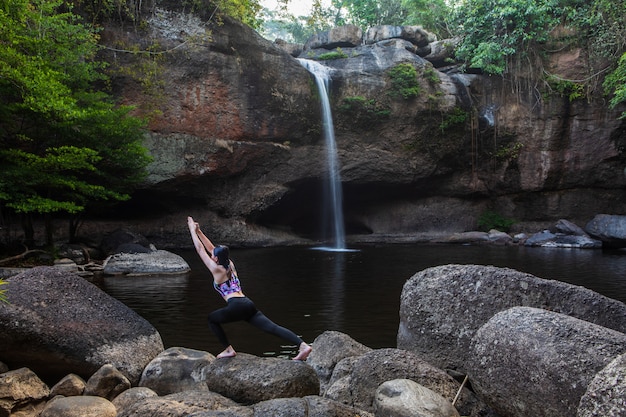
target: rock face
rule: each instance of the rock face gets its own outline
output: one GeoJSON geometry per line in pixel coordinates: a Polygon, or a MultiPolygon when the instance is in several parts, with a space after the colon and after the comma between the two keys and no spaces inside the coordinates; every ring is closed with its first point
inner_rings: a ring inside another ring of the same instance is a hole
{"type": "Polygon", "coordinates": [[[616,358],[597,374],[588,386],[586,391],[580,401],[577,416],[578,417],[622,416],[626,415],[626,354],[622,354],[616,358]]]}
{"type": "Polygon", "coordinates": [[[626,334],[610,330],[594,324],[568,316],[544,310],[526,307],[515,307],[497,314],[477,331],[471,347],[470,373],[473,386],[477,393],[500,414],[511,417],[537,416],[546,417],[575,416],[580,400],[594,376],[614,359],[626,351],[626,334]]]}
{"type": "Polygon", "coordinates": [[[161,337],[154,327],[130,309],[79,276],[50,267],[36,267],[8,279],[7,294],[9,303],[0,303],[0,358],[13,368],[24,366],[30,368],[43,378],[60,378],[72,372],[86,379],[105,364],[113,364],[131,383],[136,384],[145,366],[164,349],[161,337]]]}
{"type": "Polygon", "coordinates": [[[626,329],[626,305],[582,287],[551,280],[542,279],[529,274],[505,268],[475,265],[446,265],[422,270],[405,283],[401,297],[398,347],[417,353],[427,361],[443,369],[454,369],[465,372],[471,341],[478,329],[497,313],[515,306],[524,306],[540,308],[564,314],[624,333],[626,329]]]}
{"type": "Polygon", "coordinates": [[[316,374],[312,368],[302,363],[276,358],[260,358],[246,354],[238,354],[236,357],[212,362],[207,371],[206,383],[210,391],[219,393],[242,404],[247,405],[276,398],[299,397],[319,394],[320,385],[316,374]],[[255,388],[262,385],[264,390],[255,388]]]}
{"type": "MultiPolygon", "coordinates": [[[[299,57],[314,58],[340,47],[345,57],[322,62],[332,69],[331,99],[343,185],[346,231],[356,240],[366,235],[388,238],[443,230],[448,233],[475,230],[478,216],[489,208],[520,222],[548,222],[563,218],[585,225],[596,213],[626,213],[625,143],[624,122],[616,119],[621,110],[609,111],[599,94],[571,102],[565,97],[540,98],[524,72],[515,73],[517,89],[511,95],[511,86],[497,77],[457,73],[448,61],[456,40],[436,40],[418,27],[381,27],[359,40],[358,30],[349,27],[329,31],[303,49],[299,57]],[[420,93],[407,100],[393,93],[396,86],[389,70],[404,62],[415,68],[420,93]]],[[[162,12],[151,19],[150,34],[133,40],[132,33],[110,29],[102,33],[102,41],[117,48],[120,43],[153,43],[169,50],[159,62],[158,80],[164,87],[155,95],[140,89],[141,82],[121,74],[111,80],[115,91],[126,103],[157,111],[145,143],[154,158],[147,183],[121,211],[134,218],[133,227],[161,247],[189,244],[184,219],[189,214],[212,229],[215,240],[231,244],[256,245],[309,242],[321,238],[320,215],[323,198],[321,194],[327,173],[317,91],[310,75],[291,54],[242,25],[224,18],[223,25],[185,20],[182,26],[162,12]],[[191,33],[201,42],[182,36],[191,33]]],[[[583,79],[575,73],[589,64],[581,50],[560,50],[547,58],[546,69],[566,79],[583,79]]],[[[132,67],[140,57],[104,51],[111,62],[132,67]]],[[[116,224],[84,224],[83,233],[102,233],[116,224]]]]}

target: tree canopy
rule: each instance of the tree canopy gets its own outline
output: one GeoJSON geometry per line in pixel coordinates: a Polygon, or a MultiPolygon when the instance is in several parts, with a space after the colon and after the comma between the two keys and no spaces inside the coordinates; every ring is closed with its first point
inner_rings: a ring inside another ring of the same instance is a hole
{"type": "Polygon", "coordinates": [[[146,175],[144,170],[150,159],[142,144],[145,122],[130,115],[131,107],[117,106],[104,89],[107,79],[103,72],[104,64],[95,58],[98,47],[97,31],[71,12],[71,5],[59,0],[0,0],[0,209],[9,210],[29,218],[34,214],[50,215],[58,213],[78,214],[94,202],[123,200],[129,198],[128,192],[146,175]]]}

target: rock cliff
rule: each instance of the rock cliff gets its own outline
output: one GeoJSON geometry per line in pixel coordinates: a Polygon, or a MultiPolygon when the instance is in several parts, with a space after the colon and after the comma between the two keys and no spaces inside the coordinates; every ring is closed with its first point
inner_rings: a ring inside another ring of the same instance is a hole
{"type": "MultiPolygon", "coordinates": [[[[598,93],[573,101],[531,83],[525,68],[510,79],[463,73],[448,62],[455,41],[437,41],[419,28],[379,28],[364,35],[357,29],[317,36],[302,48],[282,48],[245,26],[227,19],[220,24],[163,12],[154,16],[145,34],[108,30],[102,34],[103,43],[110,46],[126,43],[157,44],[169,52],[158,55],[152,91],[126,71],[113,78],[114,91],[125,103],[137,105],[138,112],[153,113],[146,144],[154,158],[146,185],[114,215],[133,222],[135,228],[162,247],[187,242],[185,219],[189,213],[200,221],[217,241],[240,245],[291,244],[320,239],[323,190],[327,173],[318,91],[311,75],[293,55],[306,59],[332,57],[321,62],[332,69],[330,93],[343,183],[346,230],[352,241],[409,239],[424,235],[475,230],[479,216],[488,209],[518,221],[518,228],[548,224],[563,217],[583,225],[598,213],[622,213],[626,210],[625,166],[626,122],[617,120],[620,110],[610,111],[598,93]],[[406,98],[396,93],[391,69],[404,62],[416,69],[419,94],[406,98]]],[[[589,65],[581,50],[571,47],[550,56],[543,68],[563,78],[581,79],[589,65]]],[[[134,68],[140,58],[109,49],[104,57],[121,68],[134,68]]],[[[116,226],[108,217],[105,229],[116,226]]]]}

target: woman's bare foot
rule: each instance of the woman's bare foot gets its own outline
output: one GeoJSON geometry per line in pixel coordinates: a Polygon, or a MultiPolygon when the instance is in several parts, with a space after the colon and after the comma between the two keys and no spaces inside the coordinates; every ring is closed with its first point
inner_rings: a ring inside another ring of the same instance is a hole
{"type": "Polygon", "coordinates": [[[225,358],[232,357],[236,356],[236,351],[231,347],[233,346],[228,346],[226,349],[219,354],[218,354],[216,358],[225,358]]]}
{"type": "Polygon", "coordinates": [[[302,342],[299,347],[299,352],[297,356],[293,358],[293,360],[300,361],[305,361],[311,352],[313,348],[304,342],[302,342]]]}

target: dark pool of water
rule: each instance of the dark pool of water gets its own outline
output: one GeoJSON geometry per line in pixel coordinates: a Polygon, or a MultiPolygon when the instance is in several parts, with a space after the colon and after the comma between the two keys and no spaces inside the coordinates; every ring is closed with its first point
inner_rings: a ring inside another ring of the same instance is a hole
{"type": "MultiPolygon", "coordinates": [[[[267,316],[279,324],[291,329],[310,342],[327,329],[346,333],[358,341],[373,348],[394,347],[399,321],[399,300],[403,284],[415,273],[428,267],[452,263],[492,265],[511,268],[530,273],[542,278],[554,279],[586,287],[612,298],[626,302],[626,253],[595,250],[482,246],[413,245],[383,245],[356,248],[354,252],[331,252],[301,248],[232,249],[230,254],[236,265],[245,292],[267,316]]],[[[130,307],[154,325],[160,333],[166,347],[179,346],[219,353],[221,348],[205,323],[209,312],[225,304],[212,288],[210,275],[193,251],[181,251],[181,255],[188,261],[192,269],[190,273],[176,276],[106,277],[100,285],[105,291],[130,307]]],[[[236,350],[257,355],[280,355],[293,353],[293,348],[273,336],[265,334],[245,323],[235,323],[224,326],[236,350]]]]}

